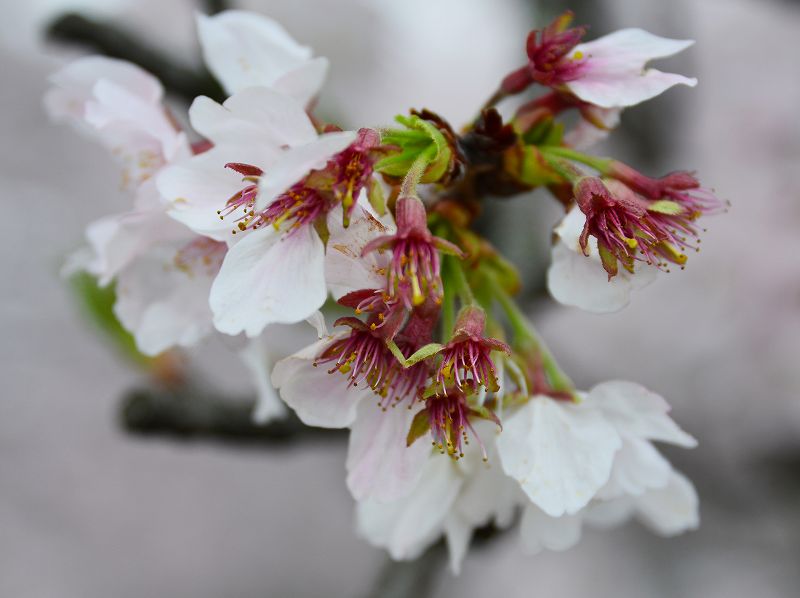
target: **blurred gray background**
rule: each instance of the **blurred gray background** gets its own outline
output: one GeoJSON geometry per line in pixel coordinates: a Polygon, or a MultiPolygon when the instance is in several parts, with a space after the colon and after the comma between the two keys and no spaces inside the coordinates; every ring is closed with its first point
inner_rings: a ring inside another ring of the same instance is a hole
{"type": "MultiPolygon", "coordinates": [[[[639,26],[660,35],[698,40],[691,50],[658,66],[700,78],[697,89],[677,88],[624,114],[622,127],[605,149],[654,175],[678,168],[694,169],[733,206],[729,214],[708,220],[702,254],[691,259],[686,271],[661,277],[619,315],[593,316],[557,306],[539,295],[549,236],[559,211],[543,193],[495,204],[488,229],[501,243],[528,278],[527,291],[536,322],[568,372],[583,388],[613,377],[635,380],[666,396],[677,421],[701,441],[698,449],[668,454],[693,479],[701,494],[701,530],[669,541],[654,536],[633,524],[612,532],[590,532],[573,551],[525,557],[512,534],[470,554],[459,579],[443,573],[436,586],[435,596],[684,597],[790,597],[800,595],[800,117],[800,3],[776,0],[580,1],[571,4],[594,37],[625,26],[639,26]]],[[[124,209],[130,200],[119,192],[119,172],[104,151],[65,127],[50,125],[40,106],[48,75],[81,52],[77,47],[43,42],[43,27],[68,9],[120,24],[186,64],[198,64],[191,0],[32,0],[26,3],[4,3],[0,31],[0,192],[3,207],[0,316],[0,597],[16,598],[269,597],[358,596],[367,593],[385,557],[353,535],[352,503],[344,484],[344,446],[339,443],[309,444],[282,450],[128,436],[117,426],[119,397],[142,380],[84,322],[57,270],[67,254],[81,243],[84,226],[95,217],[124,209]]],[[[554,1],[373,0],[284,2],[243,0],[233,3],[277,18],[300,40],[332,59],[332,70],[320,109],[349,126],[382,124],[412,106],[434,108],[458,126],[471,116],[502,75],[522,61],[524,35],[568,4],[554,1]]],[[[212,345],[203,358],[232,394],[244,392],[236,362],[212,345]]]]}

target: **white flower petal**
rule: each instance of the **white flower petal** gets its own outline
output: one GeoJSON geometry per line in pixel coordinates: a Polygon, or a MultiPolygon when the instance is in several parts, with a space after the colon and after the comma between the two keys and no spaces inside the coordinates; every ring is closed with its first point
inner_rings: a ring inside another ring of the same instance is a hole
{"type": "Polygon", "coordinates": [[[609,482],[596,494],[598,499],[607,500],[625,496],[638,496],[650,489],[663,487],[668,483],[672,470],[670,464],[649,441],[639,438],[622,436],[622,447],[616,455],[609,482]]]}
{"type": "Polygon", "coordinates": [[[341,428],[349,426],[355,421],[357,405],[372,394],[371,390],[348,387],[346,379],[336,372],[329,374],[326,366],[314,367],[312,362],[326,346],[338,337],[329,337],[320,340],[295,354],[278,362],[273,369],[271,380],[273,385],[278,388],[282,399],[293,409],[301,420],[308,425],[329,428],[341,428]]]}
{"type": "Polygon", "coordinates": [[[229,93],[233,94],[245,88],[257,86],[272,87],[291,94],[295,99],[305,105],[317,94],[324,80],[324,72],[311,77],[307,70],[312,54],[311,49],[299,44],[276,22],[264,16],[242,11],[230,10],[211,17],[198,15],[197,21],[198,31],[205,61],[211,71],[229,93]],[[303,85],[286,85],[284,81],[297,71],[305,72],[300,78],[307,77],[303,85]]]}
{"type": "Polygon", "coordinates": [[[239,352],[239,356],[252,377],[257,393],[257,402],[253,414],[253,420],[259,424],[265,424],[275,419],[284,418],[287,414],[286,406],[281,400],[277,391],[270,381],[270,372],[273,365],[269,353],[266,349],[267,338],[269,333],[265,332],[261,337],[249,340],[239,352]]]}
{"type": "Polygon", "coordinates": [[[548,270],[547,279],[548,288],[553,298],[561,303],[595,313],[606,313],[620,310],[628,304],[632,292],[648,285],[655,279],[657,269],[644,263],[637,263],[635,275],[621,268],[616,276],[609,280],[600,260],[597,250],[597,240],[593,237],[589,238],[589,256],[584,255],[577,241],[586,218],[577,206],[570,210],[555,230],[557,239],[552,251],[552,262],[548,270]]]}
{"type": "Polygon", "coordinates": [[[382,410],[377,403],[378,397],[374,394],[360,403],[350,436],[347,463],[347,485],[356,500],[372,499],[381,502],[388,502],[405,496],[416,486],[423,467],[431,451],[431,445],[424,439],[419,439],[409,447],[405,441],[414,416],[422,406],[410,410],[404,406],[382,410]]]}
{"type": "Polygon", "coordinates": [[[359,502],[357,509],[357,528],[360,535],[373,544],[387,549],[394,560],[411,560],[422,554],[426,548],[435,542],[442,533],[445,520],[462,484],[462,478],[456,466],[449,457],[432,453],[424,467],[418,485],[410,495],[391,503],[382,503],[375,501],[359,502]]]}
{"type": "Polygon", "coordinates": [[[506,413],[503,431],[497,441],[498,450],[505,472],[517,481],[530,499],[549,515],[556,517],[577,512],[586,505],[609,478],[615,453],[621,446],[619,435],[597,410],[586,405],[561,402],[542,396],[536,396],[512,414],[506,413]]]}
{"type": "Polygon", "coordinates": [[[636,501],[637,517],[646,525],[658,533],[665,536],[671,536],[695,529],[699,526],[699,501],[695,488],[687,478],[678,472],[673,472],[667,487],[650,491],[636,501]]]}
{"type": "Polygon", "coordinates": [[[670,443],[687,448],[694,448],[698,441],[682,430],[678,426],[668,415],[670,408],[668,404],[662,397],[635,383],[624,381],[607,381],[596,386],[590,391],[587,401],[600,408],[608,421],[614,425],[621,435],[670,443]]]}
{"type": "Polygon", "coordinates": [[[564,551],[576,545],[580,541],[582,524],[581,515],[563,515],[559,517],[551,517],[534,505],[528,505],[524,510],[520,526],[520,531],[523,547],[526,553],[534,555],[545,549],[555,551],[564,551]]]}
{"type": "Polygon", "coordinates": [[[329,334],[326,322],[324,316],[320,310],[318,310],[305,320],[306,322],[316,329],[318,338],[322,338],[330,335],[329,334]]]}
{"type": "Polygon", "coordinates": [[[266,88],[257,87],[243,90],[232,96],[221,105],[206,97],[199,97],[195,99],[189,111],[190,120],[194,129],[202,135],[217,144],[248,145],[256,147],[261,146],[266,153],[261,159],[268,160],[283,146],[303,145],[317,139],[316,131],[302,105],[286,95],[266,88]]]}
{"type": "Polygon", "coordinates": [[[329,65],[328,59],[323,57],[316,57],[279,77],[273,84],[273,88],[295,99],[305,106],[309,105],[319,93],[327,76],[329,65]]]}
{"type": "Polygon", "coordinates": [[[613,528],[623,524],[629,520],[634,515],[635,507],[633,497],[624,496],[613,500],[603,500],[593,501],[582,513],[584,522],[594,527],[605,530],[613,528]]]}
{"type": "Polygon", "coordinates": [[[270,227],[261,228],[248,234],[229,250],[211,290],[210,303],[216,328],[227,335],[243,332],[249,337],[258,336],[266,325],[273,323],[294,323],[306,319],[322,306],[326,297],[324,274],[324,247],[315,230],[308,225],[284,235],[270,227]]]}
{"type": "Polygon", "coordinates": [[[682,84],[693,87],[698,83],[696,79],[644,68],[649,60],[673,55],[694,44],[692,40],[675,40],[659,37],[640,29],[624,29],[587,43],[576,46],[574,52],[587,56],[585,70],[580,77],[565,84],[581,100],[606,108],[632,106],[658,95],[676,84],[682,84]]]}
{"type": "Polygon", "coordinates": [[[465,476],[465,481],[453,510],[474,527],[481,527],[492,521],[499,527],[504,528],[512,523],[515,509],[520,502],[526,501],[517,483],[505,474],[497,452],[496,443],[498,432],[496,425],[492,422],[478,421],[475,425],[476,433],[481,439],[487,451],[487,462],[483,461],[481,453],[476,446],[469,447],[464,458],[458,462],[465,476]]]}
{"type": "Polygon", "coordinates": [[[449,555],[450,568],[453,575],[459,575],[461,570],[461,565],[467,553],[471,540],[473,532],[473,526],[457,514],[450,514],[445,521],[444,528],[445,538],[447,543],[449,555]]]}

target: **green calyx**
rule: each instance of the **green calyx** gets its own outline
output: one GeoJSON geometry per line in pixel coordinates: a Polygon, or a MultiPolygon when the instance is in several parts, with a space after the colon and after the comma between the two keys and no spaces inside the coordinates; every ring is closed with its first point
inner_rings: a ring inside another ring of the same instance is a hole
{"type": "Polygon", "coordinates": [[[399,149],[379,161],[375,166],[375,170],[384,174],[395,177],[405,177],[416,163],[424,162],[426,166],[418,182],[426,184],[437,182],[448,173],[453,159],[453,151],[443,133],[432,123],[416,115],[407,116],[399,115],[395,119],[405,129],[389,129],[382,132],[381,143],[385,146],[394,146],[399,149]]]}

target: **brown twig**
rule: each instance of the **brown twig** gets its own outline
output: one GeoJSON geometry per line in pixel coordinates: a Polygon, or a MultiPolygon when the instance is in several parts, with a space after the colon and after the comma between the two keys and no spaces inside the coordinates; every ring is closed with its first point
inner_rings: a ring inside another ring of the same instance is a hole
{"type": "Polygon", "coordinates": [[[143,389],[131,391],[123,400],[120,407],[120,421],[123,428],[132,434],[144,436],[156,436],[174,439],[211,440],[240,445],[286,446],[300,442],[309,442],[339,440],[345,438],[342,430],[331,430],[306,426],[294,415],[262,425],[255,424],[252,420],[253,402],[245,400],[234,401],[202,391],[187,388],[174,391],[143,389]]]}

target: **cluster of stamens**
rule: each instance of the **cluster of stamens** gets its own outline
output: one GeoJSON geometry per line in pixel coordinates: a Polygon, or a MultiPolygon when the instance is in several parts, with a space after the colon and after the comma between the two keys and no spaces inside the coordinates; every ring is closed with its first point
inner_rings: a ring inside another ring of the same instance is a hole
{"type": "Polygon", "coordinates": [[[453,385],[460,391],[471,390],[476,393],[481,386],[491,392],[496,392],[499,388],[496,369],[490,353],[495,350],[510,354],[510,347],[501,341],[483,336],[485,317],[484,311],[476,307],[466,307],[460,312],[453,337],[440,353],[441,361],[434,377],[434,381],[441,389],[441,394],[446,394],[448,386],[453,385]]]}
{"type": "Polygon", "coordinates": [[[484,446],[469,420],[470,409],[464,394],[457,390],[453,390],[442,396],[434,396],[427,399],[425,408],[431,430],[432,444],[443,454],[447,454],[456,460],[464,457],[463,446],[469,444],[469,438],[468,431],[475,437],[481,449],[484,460],[487,460],[487,454],[484,446]]]}
{"type": "Polygon", "coordinates": [[[359,130],[356,141],[332,159],[332,167],[335,173],[335,179],[332,190],[337,200],[341,202],[344,213],[344,225],[348,225],[359,194],[366,186],[372,177],[374,170],[375,159],[372,155],[372,151],[380,145],[380,136],[375,130],[366,128],[359,130]]]}
{"type": "Polygon", "coordinates": [[[387,347],[383,338],[374,333],[370,326],[355,318],[340,318],[335,324],[351,326],[352,330],[349,335],[335,340],[323,350],[315,360],[313,365],[331,364],[328,374],[339,372],[347,378],[349,386],[357,387],[361,384],[370,387],[381,399],[380,404],[385,409],[390,405],[395,405],[408,397],[414,399],[427,378],[427,369],[423,367],[404,368],[387,347]]]}
{"type": "MultiPolygon", "coordinates": [[[[704,212],[673,202],[667,203],[645,199],[620,181],[587,177],[577,182],[575,196],[579,206],[587,218],[580,239],[580,246],[588,255],[588,238],[593,235],[597,240],[602,259],[605,252],[618,260],[626,270],[633,272],[635,259],[669,272],[670,262],[683,267],[687,259],[685,249],[699,250],[699,230],[693,222],[704,212]]],[[[616,263],[611,264],[604,258],[602,262],[610,277],[616,274],[616,263]]]]}
{"type": "Polygon", "coordinates": [[[278,229],[285,222],[290,222],[290,230],[295,230],[314,221],[320,216],[326,213],[329,207],[329,202],[321,192],[307,185],[302,181],[294,185],[261,210],[255,209],[258,192],[258,182],[263,173],[258,167],[237,163],[230,163],[225,166],[245,175],[242,180],[248,184],[226,201],[225,207],[217,212],[221,220],[231,216],[237,227],[232,230],[232,234],[260,228],[271,225],[278,229]]]}
{"type": "Polygon", "coordinates": [[[423,304],[428,296],[432,297],[437,303],[441,301],[441,279],[439,251],[461,255],[460,249],[447,241],[431,234],[427,226],[425,207],[417,197],[402,197],[398,200],[396,210],[397,232],[393,235],[385,235],[372,240],[362,249],[364,255],[376,250],[389,249],[393,252],[387,268],[387,293],[394,298],[398,298],[408,310],[423,304]]]}

